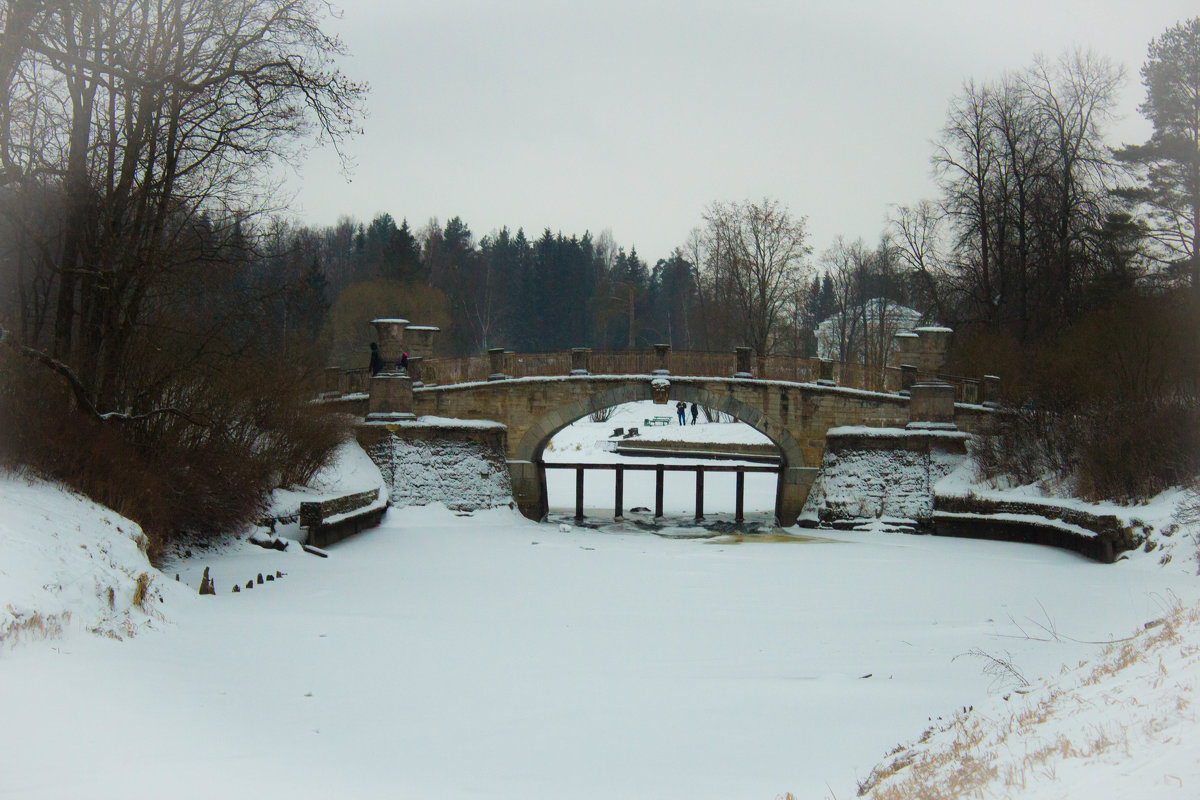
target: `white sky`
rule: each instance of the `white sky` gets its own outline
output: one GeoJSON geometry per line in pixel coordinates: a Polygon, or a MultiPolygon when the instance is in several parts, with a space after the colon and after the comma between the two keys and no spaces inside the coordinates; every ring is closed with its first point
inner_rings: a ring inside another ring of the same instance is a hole
{"type": "Polygon", "coordinates": [[[1013,0],[792,2],[757,0],[708,2],[497,0],[342,0],[344,18],[335,26],[352,52],[344,71],[372,85],[364,133],[346,147],[357,165],[348,183],[330,150],[315,151],[290,178],[294,212],[307,223],[330,224],[346,213],[366,221],[383,210],[419,229],[431,217],[462,216],[477,238],[505,224],[535,237],[546,227],[569,234],[611,229],[617,242],[652,264],[684,241],[711,201],[777,198],[808,219],[814,250],[821,253],[837,235],[876,240],[891,206],[935,196],[928,159],[950,99],[968,77],[986,82],[1029,65],[1036,52],[1053,57],[1076,44],[1107,55],[1128,71],[1121,106],[1126,117],[1110,138],[1112,142],[1143,140],[1150,130],[1136,110],[1143,96],[1139,73],[1150,40],[1178,21],[1200,13],[1195,3],[1172,0],[1013,0]]]}

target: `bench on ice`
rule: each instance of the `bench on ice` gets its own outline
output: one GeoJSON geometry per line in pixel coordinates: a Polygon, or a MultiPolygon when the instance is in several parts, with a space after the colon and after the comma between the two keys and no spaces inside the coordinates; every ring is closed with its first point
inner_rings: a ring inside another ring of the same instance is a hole
{"type": "Polygon", "coordinates": [[[663,416],[657,416],[655,417],[644,419],[644,425],[648,427],[656,425],[670,425],[673,421],[671,417],[663,416]]]}
{"type": "Polygon", "coordinates": [[[388,505],[388,498],[385,489],[372,490],[336,497],[320,501],[306,501],[300,503],[299,527],[308,533],[304,543],[317,547],[323,547],[342,540],[361,531],[378,525],[388,505]]]}

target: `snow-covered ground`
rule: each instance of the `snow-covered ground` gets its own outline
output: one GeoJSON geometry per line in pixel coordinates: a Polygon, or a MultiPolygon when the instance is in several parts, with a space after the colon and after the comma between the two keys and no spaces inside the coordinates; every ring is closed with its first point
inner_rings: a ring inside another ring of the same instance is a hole
{"type": "MultiPolygon", "coordinates": [[[[1085,683],[1105,657],[1103,644],[1200,602],[1195,562],[1180,556],[1162,567],[1155,552],[1106,566],[1052,548],[918,536],[820,531],[820,538],[769,541],[670,539],[643,532],[537,525],[504,508],[463,516],[436,506],[389,511],[380,527],[334,546],[327,559],[239,544],[177,560],[161,574],[147,568],[133,524],[43,483],[7,476],[0,485],[0,610],[73,614],[62,635],[48,640],[29,630],[0,643],[0,798],[226,797],[653,798],[849,798],[889,753],[912,754],[911,763],[878,785],[879,797],[938,796],[900,785],[914,765],[950,775],[964,752],[997,775],[991,795],[1109,798],[1200,796],[1194,702],[1200,634],[1185,613],[1155,645],[1139,640],[1130,657],[1118,642],[1099,683],[1085,683]],[[84,632],[107,613],[106,587],[114,584],[122,641],[84,632]],[[1002,659],[1028,679],[1027,695],[995,676],[984,653],[1002,659]],[[131,585],[143,571],[153,575],[147,601],[134,605],[131,585]],[[218,585],[217,597],[194,594],[206,565],[218,585]],[[231,585],[278,572],[283,576],[233,595],[231,585]],[[970,745],[955,744],[955,735],[978,724],[986,729],[970,745]],[[1041,755],[1056,748],[1071,751],[1057,760],[1041,755]]],[[[350,448],[323,486],[359,490],[379,482],[350,448]]]]}

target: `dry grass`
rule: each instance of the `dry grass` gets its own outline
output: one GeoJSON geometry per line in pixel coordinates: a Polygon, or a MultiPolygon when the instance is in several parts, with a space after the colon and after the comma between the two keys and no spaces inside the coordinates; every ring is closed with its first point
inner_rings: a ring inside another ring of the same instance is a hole
{"type": "Polygon", "coordinates": [[[0,625],[0,645],[14,646],[21,638],[53,638],[61,636],[65,628],[69,624],[71,615],[68,610],[59,615],[35,613],[25,613],[13,610],[11,605],[8,610],[12,617],[8,622],[0,625]]]}
{"type": "Polygon", "coordinates": [[[1167,656],[1194,658],[1200,651],[1200,645],[1182,631],[1200,627],[1200,606],[1185,609],[1176,601],[1163,618],[1147,624],[1137,636],[1107,646],[1094,666],[1084,662],[1063,674],[1058,684],[1042,691],[1037,699],[1000,718],[991,719],[978,715],[957,714],[948,724],[925,731],[917,745],[896,748],[859,787],[859,795],[881,800],[937,800],[998,795],[1018,796],[1035,784],[1059,781],[1059,771],[1066,760],[1119,759],[1133,756],[1132,740],[1152,742],[1191,707],[1191,685],[1170,675],[1167,656]],[[1088,687],[1101,687],[1135,666],[1141,668],[1135,680],[1148,682],[1149,689],[1170,689],[1171,701],[1149,710],[1136,691],[1087,692],[1088,687]],[[1101,721],[1070,723],[1072,713],[1088,712],[1098,703],[1105,707],[1101,721]]]}
{"type": "Polygon", "coordinates": [[[148,593],[152,578],[148,572],[143,572],[137,577],[133,594],[132,601],[133,606],[144,609],[148,593]]]}

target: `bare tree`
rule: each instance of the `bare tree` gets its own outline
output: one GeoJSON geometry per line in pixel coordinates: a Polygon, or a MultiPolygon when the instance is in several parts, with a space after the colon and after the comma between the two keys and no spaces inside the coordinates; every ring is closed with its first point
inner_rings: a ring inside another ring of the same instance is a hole
{"type": "Polygon", "coordinates": [[[1052,63],[1040,57],[1027,73],[1026,81],[1037,123],[1047,135],[1052,164],[1048,182],[1053,223],[1048,226],[1050,237],[1047,265],[1052,270],[1049,281],[1064,318],[1072,317],[1077,293],[1089,264],[1095,262],[1096,233],[1107,213],[1115,208],[1106,187],[1114,175],[1111,153],[1102,138],[1103,126],[1113,119],[1118,90],[1124,79],[1124,70],[1108,59],[1087,51],[1075,50],[1052,63]]]}
{"type": "Polygon", "coordinates": [[[860,349],[862,320],[859,289],[860,285],[859,274],[866,257],[864,245],[861,239],[848,243],[839,235],[831,247],[822,254],[821,263],[824,274],[830,280],[836,312],[834,316],[836,340],[827,342],[825,346],[835,345],[836,360],[846,363],[856,361],[860,349]]]}
{"type": "Polygon", "coordinates": [[[914,206],[899,206],[888,224],[892,241],[896,247],[895,255],[916,278],[925,305],[940,322],[950,319],[941,285],[945,277],[944,256],[941,251],[942,246],[940,225],[942,217],[938,207],[928,200],[922,200],[914,206]]]}
{"type": "MultiPolygon", "coordinates": [[[[1106,187],[1112,176],[1111,158],[1102,138],[1103,126],[1110,120],[1122,74],[1110,61],[1078,50],[1053,61],[1038,58],[1031,67],[994,84],[968,83],[953,101],[933,161],[942,189],[941,216],[953,237],[938,283],[951,293],[938,293],[939,314],[945,321],[976,322],[1005,329],[1026,341],[1075,318],[1084,307],[1083,287],[1104,262],[1105,221],[1115,209],[1106,187]]],[[[911,215],[901,223],[904,258],[917,266],[929,289],[930,268],[921,250],[921,234],[929,215],[911,215]]]]}
{"type": "MultiPolygon", "coordinates": [[[[237,244],[231,252],[250,252],[248,213],[265,208],[269,171],[311,136],[337,143],[353,131],[365,88],[342,75],[334,65],[342,44],[321,29],[324,6],[312,0],[78,0],[48,4],[10,0],[0,11],[0,30],[19,30],[23,36],[0,44],[0,156],[3,160],[3,183],[18,199],[0,211],[20,207],[20,198],[59,197],[61,229],[33,228],[17,215],[5,220],[24,234],[40,273],[20,276],[24,285],[53,284],[52,354],[74,369],[98,406],[123,406],[144,392],[130,382],[145,366],[141,344],[155,333],[147,323],[171,323],[170,305],[179,301],[186,285],[210,280],[211,258],[221,244],[237,244]]],[[[36,303],[20,308],[22,336],[39,332],[36,303]]],[[[220,340],[217,334],[190,337],[197,348],[220,340]]],[[[39,349],[47,344],[32,338],[23,344],[39,349]]]]}
{"type": "Polygon", "coordinates": [[[707,226],[705,234],[706,266],[713,284],[718,287],[737,314],[738,329],[746,342],[763,356],[773,349],[775,330],[781,311],[789,296],[803,282],[807,268],[806,259],[811,252],[804,218],[793,218],[786,207],[774,200],[765,199],[760,203],[713,203],[704,215],[707,226]]]}

